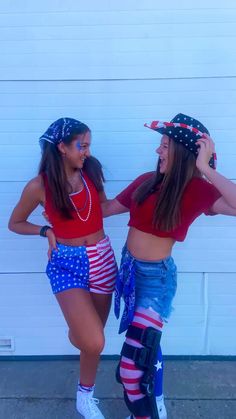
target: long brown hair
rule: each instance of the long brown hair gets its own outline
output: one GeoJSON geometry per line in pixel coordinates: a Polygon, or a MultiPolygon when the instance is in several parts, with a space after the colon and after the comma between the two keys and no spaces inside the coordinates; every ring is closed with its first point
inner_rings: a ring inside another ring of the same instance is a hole
{"type": "MultiPolygon", "coordinates": [[[[42,151],[42,155],[39,167],[39,174],[45,173],[47,177],[53,205],[55,209],[60,212],[60,214],[66,218],[72,218],[71,211],[73,209],[68,192],[70,185],[67,178],[61,154],[57,146],[44,140],[42,151]]],[[[83,170],[88,176],[93,183],[98,192],[100,192],[104,190],[103,184],[105,180],[104,177],[101,164],[95,157],[91,156],[86,159],[83,168],[83,170]]],[[[72,143],[76,136],[90,132],[90,129],[84,124],[80,124],[79,128],[71,136],[62,141],[67,145],[72,143]]]]}
{"type": "Polygon", "coordinates": [[[169,147],[169,154],[168,158],[170,162],[170,166],[167,173],[163,174],[160,173],[160,162],[158,162],[156,171],[151,178],[142,183],[139,188],[135,191],[134,198],[136,203],[139,204],[143,203],[145,199],[153,193],[158,191],[156,202],[153,215],[153,225],[154,227],[164,231],[171,231],[181,223],[180,206],[184,190],[189,181],[195,176],[201,177],[200,171],[196,168],[196,159],[193,153],[190,152],[180,144],[176,143],[170,138],[169,147]]]}

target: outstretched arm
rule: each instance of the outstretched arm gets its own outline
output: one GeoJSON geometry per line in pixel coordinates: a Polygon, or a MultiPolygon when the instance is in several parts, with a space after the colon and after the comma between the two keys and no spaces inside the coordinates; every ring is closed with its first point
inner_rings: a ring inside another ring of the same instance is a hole
{"type": "Polygon", "coordinates": [[[211,156],[214,151],[214,144],[211,138],[208,136],[205,138],[201,138],[198,142],[200,147],[199,152],[196,163],[198,168],[217,189],[221,193],[222,197],[217,200],[212,206],[211,211],[217,214],[232,215],[236,215],[236,185],[231,181],[209,166],[208,163],[211,156]]]}
{"type": "Polygon", "coordinates": [[[103,201],[101,205],[102,207],[103,217],[108,217],[113,215],[118,214],[124,213],[129,211],[129,208],[128,208],[121,204],[119,202],[117,199],[110,199],[110,200],[103,201]]]}
{"type": "Polygon", "coordinates": [[[153,172],[149,172],[143,174],[134,180],[113,199],[108,200],[105,198],[101,199],[102,210],[103,212],[103,217],[107,217],[112,215],[119,214],[127,212],[129,212],[132,204],[132,200],[133,194],[137,188],[140,184],[151,176],[153,172]]]}

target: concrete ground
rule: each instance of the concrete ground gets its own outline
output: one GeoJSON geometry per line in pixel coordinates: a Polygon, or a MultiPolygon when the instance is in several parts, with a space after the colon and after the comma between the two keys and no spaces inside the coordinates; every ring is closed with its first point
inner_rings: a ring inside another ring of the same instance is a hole
{"type": "MultiPolygon", "coordinates": [[[[81,419],[80,415],[75,411],[75,392],[79,366],[79,362],[74,360],[26,361],[10,361],[0,360],[0,419],[81,419]]],[[[232,361],[209,361],[167,360],[165,364],[165,397],[168,414],[168,419],[236,419],[236,363],[232,361]]],[[[103,360],[100,365],[95,396],[100,399],[100,407],[107,419],[124,419],[128,413],[122,397],[122,386],[115,382],[114,372],[117,361],[103,360]]]]}

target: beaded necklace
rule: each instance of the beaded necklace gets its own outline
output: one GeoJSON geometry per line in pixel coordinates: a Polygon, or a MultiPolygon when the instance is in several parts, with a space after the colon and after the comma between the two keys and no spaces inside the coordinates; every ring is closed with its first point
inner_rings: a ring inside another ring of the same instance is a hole
{"type": "Polygon", "coordinates": [[[86,181],[81,172],[81,178],[85,189],[86,195],[86,197],[85,202],[82,208],[78,209],[74,203],[71,197],[69,196],[71,202],[75,210],[78,217],[81,221],[86,222],[90,216],[92,204],[92,200],[90,191],[86,181]],[[87,215],[85,218],[81,217],[82,216],[78,213],[84,210],[87,204],[87,202],[89,202],[89,206],[87,215]]]}

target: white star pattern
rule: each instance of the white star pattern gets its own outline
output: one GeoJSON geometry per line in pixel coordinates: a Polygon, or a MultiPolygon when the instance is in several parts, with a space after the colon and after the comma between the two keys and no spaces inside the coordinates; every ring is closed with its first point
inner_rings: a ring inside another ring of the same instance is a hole
{"type": "Polygon", "coordinates": [[[158,360],[156,364],[155,365],[155,366],[157,370],[157,371],[161,369],[162,369],[162,362],[161,362],[158,360]]]}
{"type": "Polygon", "coordinates": [[[51,282],[51,285],[54,293],[61,292],[59,291],[72,288],[82,288],[87,290],[95,288],[99,292],[101,288],[103,291],[113,289],[115,280],[117,273],[117,268],[110,245],[109,238],[105,238],[96,245],[87,247],[83,246],[73,249],[67,249],[67,246],[60,244],[60,248],[58,252],[48,264],[47,269],[47,274],[51,282]],[[103,276],[109,266],[108,277],[107,275],[104,279],[103,276]],[[66,258],[73,260],[73,263],[64,262],[66,258]],[[69,257],[69,253],[72,254],[73,257],[69,257]],[[80,264],[84,262],[84,266],[80,264]],[[62,275],[62,269],[64,272],[62,275]]]}

